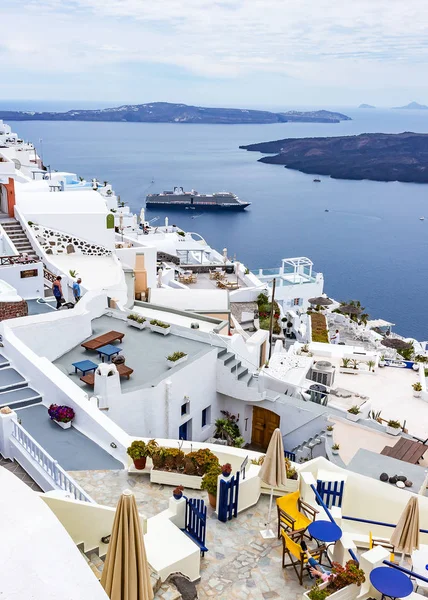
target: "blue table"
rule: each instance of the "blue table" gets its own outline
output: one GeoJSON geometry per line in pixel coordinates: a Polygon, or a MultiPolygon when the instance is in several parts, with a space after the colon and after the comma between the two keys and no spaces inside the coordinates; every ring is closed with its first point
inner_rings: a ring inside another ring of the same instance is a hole
{"type": "Polygon", "coordinates": [[[404,598],[410,595],[413,591],[413,584],[409,577],[397,569],[382,566],[372,570],[370,574],[370,580],[375,589],[382,594],[382,598],[385,596],[392,598],[404,598]]]}
{"type": "Polygon", "coordinates": [[[93,371],[97,368],[97,364],[89,360],[84,360],[71,364],[75,368],[75,372],[76,374],[78,370],[82,372],[83,376],[87,373],[93,371]]]}
{"type": "Polygon", "coordinates": [[[104,361],[104,356],[105,356],[109,359],[111,359],[111,357],[120,353],[122,349],[120,347],[110,344],[101,347],[97,350],[102,361],[103,363],[104,361]]]}
{"type": "Polygon", "coordinates": [[[317,540],[324,542],[330,543],[338,541],[342,536],[342,531],[339,526],[334,523],[330,521],[324,520],[318,520],[313,522],[308,526],[307,530],[310,535],[317,540]]]}

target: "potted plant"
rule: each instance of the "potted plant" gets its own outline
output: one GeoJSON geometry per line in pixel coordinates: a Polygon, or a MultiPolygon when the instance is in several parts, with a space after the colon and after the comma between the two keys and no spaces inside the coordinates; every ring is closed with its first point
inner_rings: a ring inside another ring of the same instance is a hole
{"type": "Polygon", "coordinates": [[[309,352],[309,345],[307,344],[303,344],[301,348],[301,352],[305,353],[309,352]]]}
{"type": "Polygon", "coordinates": [[[232,467],[230,463],[225,463],[221,468],[222,473],[223,477],[227,478],[231,475],[232,469],[232,467]]]}
{"type": "Polygon", "coordinates": [[[127,316],[127,323],[128,325],[136,328],[141,330],[145,328],[146,326],[146,319],[138,314],[132,313],[127,316]]]}
{"type": "Polygon", "coordinates": [[[347,419],[352,421],[354,422],[358,421],[360,417],[359,416],[361,412],[358,406],[354,404],[347,412],[347,419]]]}
{"type": "Polygon", "coordinates": [[[352,367],[355,371],[356,370],[358,369],[359,361],[356,359],[351,359],[352,367]]]}
{"type": "Polygon", "coordinates": [[[332,563],[332,575],[327,582],[321,583],[319,579],[312,588],[303,594],[305,600],[324,600],[329,597],[333,600],[350,600],[356,598],[359,594],[359,588],[365,581],[365,573],[354,560],[350,560],[343,566],[335,562],[332,563]]]}
{"type": "Polygon", "coordinates": [[[63,405],[51,404],[48,410],[49,415],[51,420],[55,421],[61,428],[66,429],[71,428],[72,422],[75,416],[75,411],[70,407],[63,405]]]}
{"type": "Polygon", "coordinates": [[[422,387],[421,383],[419,382],[415,382],[417,383],[412,384],[413,391],[413,395],[416,399],[417,398],[421,397],[422,387]]]}
{"type": "Polygon", "coordinates": [[[340,448],[339,444],[336,443],[332,445],[332,452],[334,455],[338,455],[339,454],[339,450],[340,448]]]}
{"type": "Polygon", "coordinates": [[[150,320],[150,328],[152,332],[156,332],[161,334],[163,335],[167,335],[170,333],[171,329],[171,325],[155,319],[150,320]]]}
{"type": "Polygon", "coordinates": [[[171,368],[177,365],[186,361],[187,361],[188,355],[185,353],[181,351],[176,351],[166,357],[168,367],[171,368]]]}
{"type": "Polygon", "coordinates": [[[264,366],[266,369],[269,368],[269,361],[267,361],[269,360],[265,361],[265,365],[264,366]]]}
{"type": "Polygon", "coordinates": [[[328,425],[326,429],[327,433],[328,434],[326,435],[331,437],[333,434],[334,426],[330,425],[329,426],[328,425]]]}
{"type": "Polygon", "coordinates": [[[381,368],[385,367],[386,363],[385,362],[385,356],[383,355],[382,354],[379,360],[378,365],[381,368]]]}
{"type": "Polygon", "coordinates": [[[399,421],[393,420],[389,420],[386,427],[386,433],[390,434],[395,436],[399,434],[402,427],[399,421]]]}
{"type": "Polygon", "coordinates": [[[373,372],[375,371],[374,366],[375,368],[375,361],[371,360],[367,361],[367,363],[369,370],[369,371],[373,372]]]}
{"type": "Polygon", "coordinates": [[[173,496],[175,500],[179,500],[181,499],[183,495],[184,488],[182,485],[178,485],[173,491],[173,496]]]}
{"type": "Polygon", "coordinates": [[[208,493],[209,502],[211,507],[214,509],[216,508],[217,488],[218,484],[218,476],[221,472],[220,466],[215,466],[213,465],[208,472],[206,472],[202,479],[201,488],[202,490],[206,490],[208,493]]]}
{"type": "Polygon", "coordinates": [[[156,440],[151,440],[146,443],[141,440],[134,440],[131,444],[127,449],[127,454],[133,459],[134,465],[137,470],[142,470],[146,467],[146,463],[147,457],[151,457],[156,451],[158,447],[156,440]]]}
{"type": "Polygon", "coordinates": [[[349,358],[342,358],[342,367],[345,368],[349,368],[350,360],[349,358]]]}

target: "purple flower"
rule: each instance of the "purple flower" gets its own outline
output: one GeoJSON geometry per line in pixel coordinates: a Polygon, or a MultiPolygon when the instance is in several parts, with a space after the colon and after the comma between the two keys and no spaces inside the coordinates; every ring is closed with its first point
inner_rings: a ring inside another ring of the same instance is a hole
{"type": "Polygon", "coordinates": [[[75,412],[71,407],[65,406],[60,406],[55,404],[51,404],[48,410],[48,413],[51,419],[60,422],[67,423],[73,420],[75,416],[75,412]]]}

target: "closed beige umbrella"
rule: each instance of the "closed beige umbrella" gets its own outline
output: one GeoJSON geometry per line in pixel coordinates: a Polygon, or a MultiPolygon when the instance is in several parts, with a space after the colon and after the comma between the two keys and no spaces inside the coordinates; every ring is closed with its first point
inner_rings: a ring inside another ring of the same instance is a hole
{"type": "Polygon", "coordinates": [[[134,495],[130,490],[125,490],[120,497],[117,507],[107,554],[101,579],[101,583],[107,594],[111,600],[152,600],[153,596],[148,565],[138,511],[134,495]]]}
{"type": "Polygon", "coordinates": [[[278,487],[285,486],[287,480],[284,455],[284,450],[281,432],[278,427],[273,432],[259,475],[262,481],[271,487],[270,501],[269,508],[268,519],[266,525],[267,529],[260,532],[264,539],[276,537],[274,533],[269,527],[271,518],[273,497],[273,489],[278,487]]]}
{"type": "Polygon", "coordinates": [[[414,550],[419,548],[419,506],[416,496],[412,496],[408,502],[391,537],[391,543],[397,551],[402,552],[404,558],[405,554],[411,555],[414,550]]]}

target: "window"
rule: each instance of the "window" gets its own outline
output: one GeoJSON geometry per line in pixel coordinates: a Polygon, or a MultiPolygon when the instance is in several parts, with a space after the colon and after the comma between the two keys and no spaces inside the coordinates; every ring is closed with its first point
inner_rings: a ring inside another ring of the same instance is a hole
{"type": "Polygon", "coordinates": [[[296,306],[300,305],[300,300],[299,298],[295,298],[293,302],[293,305],[296,306]]]}
{"type": "Polygon", "coordinates": [[[187,402],[183,404],[181,406],[181,416],[188,414],[188,402],[187,402]]]}
{"type": "Polygon", "coordinates": [[[203,428],[210,424],[211,416],[211,408],[210,406],[202,410],[202,428],[203,428]]]}

